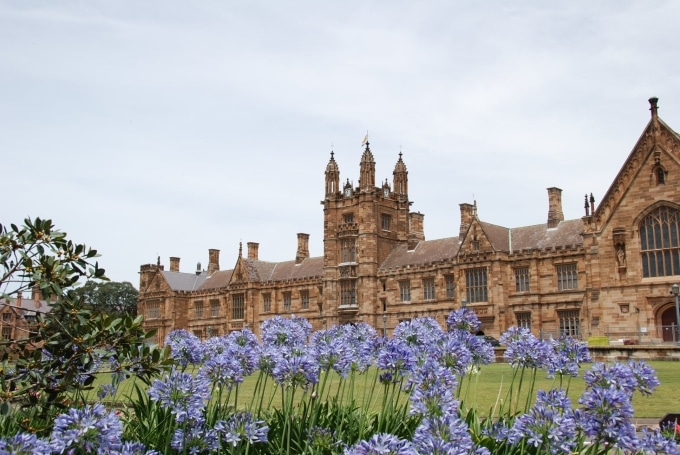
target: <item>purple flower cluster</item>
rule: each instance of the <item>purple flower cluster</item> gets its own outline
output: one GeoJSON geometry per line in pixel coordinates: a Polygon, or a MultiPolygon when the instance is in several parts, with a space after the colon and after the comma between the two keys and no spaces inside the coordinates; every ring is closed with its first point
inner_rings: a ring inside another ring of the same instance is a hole
{"type": "Polygon", "coordinates": [[[171,348],[171,352],[173,357],[179,365],[185,368],[190,364],[195,365],[200,363],[203,358],[202,345],[200,339],[195,335],[183,329],[178,329],[170,332],[166,337],[165,344],[171,348]]]}
{"type": "Polygon", "coordinates": [[[70,408],[67,413],[59,415],[55,420],[50,439],[50,446],[55,453],[62,453],[77,449],[86,453],[108,453],[120,450],[122,446],[122,441],[121,437],[123,429],[121,421],[113,411],[108,411],[101,403],[93,406],[88,405],[81,409],[70,408]]]}
{"type": "Polygon", "coordinates": [[[215,425],[215,429],[219,435],[219,437],[233,447],[235,447],[242,442],[248,442],[249,444],[262,443],[266,443],[269,428],[264,421],[256,420],[249,412],[236,412],[226,420],[220,420],[215,425]]]}
{"type": "Polygon", "coordinates": [[[587,343],[579,341],[572,337],[562,335],[558,339],[550,341],[555,353],[548,359],[548,377],[554,377],[555,375],[564,376],[577,377],[579,368],[582,363],[591,362],[591,357],[587,347],[587,343]]]}
{"type": "Polygon", "coordinates": [[[523,328],[512,327],[500,337],[500,342],[507,346],[504,356],[511,365],[511,366],[531,369],[535,368],[538,369],[547,367],[553,355],[554,350],[552,346],[549,342],[539,339],[531,333],[528,329],[523,328]]]}
{"type": "Polygon", "coordinates": [[[418,455],[419,452],[415,449],[412,443],[393,435],[384,433],[373,435],[368,441],[361,441],[353,446],[345,449],[344,455],[418,455]]]}
{"type": "Polygon", "coordinates": [[[156,380],[148,390],[148,394],[151,399],[160,403],[162,407],[170,410],[175,416],[176,421],[180,423],[192,420],[201,420],[206,401],[210,398],[209,380],[203,375],[194,376],[188,373],[173,370],[168,375],[156,380]]]}

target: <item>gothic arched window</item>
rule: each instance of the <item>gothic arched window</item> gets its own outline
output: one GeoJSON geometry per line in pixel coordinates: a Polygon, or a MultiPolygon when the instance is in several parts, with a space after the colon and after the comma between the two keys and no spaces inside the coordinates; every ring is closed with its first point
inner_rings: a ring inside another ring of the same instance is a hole
{"type": "Polygon", "coordinates": [[[662,185],[666,183],[666,171],[664,167],[659,164],[654,168],[654,172],[657,186],[658,185],[662,185]]]}
{"type": "Polygon", "coordinates": [[[647,215],[640,223],[640,241],[643,277],[654,277],[680,275],[680,246],[679,242],[680,226],[680,212],[672,207],[662,206],[647,215]]]}

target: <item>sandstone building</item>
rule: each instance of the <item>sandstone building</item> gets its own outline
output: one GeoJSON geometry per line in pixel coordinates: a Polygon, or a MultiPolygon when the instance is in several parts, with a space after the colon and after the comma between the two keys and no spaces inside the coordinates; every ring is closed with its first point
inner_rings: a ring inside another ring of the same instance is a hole
{"type": "Polygon", "coordinates": [[[512,325],[523,326],[544,337],[565,333],[585,338],[600,335],[646,342],[674,341],[676,320],[672,286],[680,278],[680,137],[657,116],[657,98],[651,98],[651,119],[602,200],[596,205],[592,195],[585,197],[583,218],[564,220],[560,188],[548,188],[548,212],[545,224],[509,228],[485,222],[478,217],[476,203],[460,203],[460,230],[449,238],[425,240],[424,215],[410,211],[407,169],[400,152],[391,181],[376,182],[374,157],[367,142],[361,158],[358,185],[342,180],[332,151],[325,172],[325,188],[323,200],[324,257],[309,257],[308,234],[299,233],[296,257],[287,262],[269,262],[259,258],[257,242],[248,243],[245,255],[241,247],[234,268],[221,270],[218,250],[210,249],[207,271],[180,272],[180,258],[171,257],[168,271],[160,262],[140,266],[139,314],[144,315],[146,329],[157,329],[156,341],[161,342],[172,329],[185,328],[204,338],[247,327],[257,333],[261,322],[275,315],[305,316],[316,329],[353,321],[364,321],[389,334],[400,321],[419,316],[433,316],[443,325],[450,310],[467,305],[480,317],[483,332],[497,336],[512,325]]]}

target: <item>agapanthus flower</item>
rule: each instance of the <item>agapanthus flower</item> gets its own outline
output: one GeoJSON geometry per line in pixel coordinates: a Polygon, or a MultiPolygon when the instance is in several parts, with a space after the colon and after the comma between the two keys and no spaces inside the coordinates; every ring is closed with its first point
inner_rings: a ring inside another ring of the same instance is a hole
{"type": "Polygon", "coordinates": [[[271,374],[277,384],[283,388],[296,387],[301,387],[306,388],[318,382],[319,372],[319,365],[312,356],[306,354],[294,355],[280,354],[274,358],[274,365],[271,374]]]}
{"type": "Polygon", "coordinates": [[[343,326],[334,326],[332,328],[315,332],[312,336],[310,347],[317,362],[321,370],[334,369],[345,378],[353,359],[352,353],[353,351],[352,347],[344,335],[343,326]]]}
{"type": "Polygon", "coordinates": [[[287,319],[277,315],[270,319],[265,320],[261,325],[261,334],[263,345],[283,346],[291,349],[305,346],[311,331],[311,325],[306,319],[293,317],[287,319]]]}
{"type": "MultiPolygon", "coordinates": [[[[451,348],[455,348],[457,344],[468,351],[471,357],[470,362],[474,365],[480,365],[492,363],[495,359],[495,352],[493,347],[482,339],[469,332],[461,330],[454,330],[448,333],[449,340],[447,342],[451,348]]],[[[459,367],[464,367],[461,371],[467,371],[469,364],[464,365],[462,354],[459,367]]],[[[448,363],[444,361],[443,363],[448,363]]]]}
{"type": "Polygon", "coordinates": [[[413,438],[413,445],[419,454],[423,454],[444,455],[469,454],[473,448],[473,443],[469,429],[465,422],[458,417],[457,413],[451,413],[438,416],[425,416],[420,424],[416,429],[413,438]]]}
{"type": "Polygon", "coordinates": [[[18,433],[17,435],[0,438],[0,455],[31,455],[52,454],[52,448],[48,441],[38,438],[35,434],[25,433],[18,433]]]}
{"type": "Polygon", "coordinates": [[[522,440],[529,445],[539,449],[539,453],[548,453],[552,454],[571,453],[576,444],[577,432],[577,425],[571,407],[570,401],[564,390],[554,389],[548,392],[542,391],[537,392],[537,401],[527,414],[520,415],[515,419],[514,423],[507,436],[507,440],[512,444],[519,444],[522,440]]]}
{"type": "Polygon", "coordinates": [[[235,447],[242,442],[249,442],[251,445],[259,442],[267,442],[267,436],[269,428],[264,421],[254,419],[253,415],[247,412],[236,412],[230,416],[227,420],[219,420],[215,425],[215,429],[218,433],[221,439],[233,447],[235,447]]]}
{"type": "Polygon", "coordinates": [[[418,451],[414,447],[409,441],[401,439],[394,435],[383,433],[373,435],[368,441],[361,441],[353,446],[346,448],[343,455],[418,455],[418,451]]]}
{"type": "Polygon", "coordinates": [[[462,335],[458,333],[450,332],[442,332],[436,344],[432,346],[429,355],[436,359],[441,365],[447,368],[454,374],[463,376],[473,360],[473,356],[468,346],[467,338],[471,334],[462,335]]]}
{"type": "Polygon", "coordinates": [[[557,375],[574,377],[578,377],[578,370],[581,364],[592,360],[586,343],[569,336],[563,334],[558,339],[550,340],[556,355],[550,357],[548,364],[548,376],[553,377],[557,375]]]}
{"type": "Polygon", "coordinates": [[[203,358],[202,347],[200,339],[195,335],[183,329],[178,329],[170,332],[166,337],[165,344],[171,347],[171,356],[184,368],[191,364],[200,364],[203,358]]]}
{"type": "Polygon", "coordinates": [[[151,399],[160,403],[162,407],[170,410],[175,416],[177,422],[184,422],[188,420],[192,420],[201,419],[203,410],[206,402],[210,397],[209,380],[203,375],[194,376],[191,374],[178,371],[174,369],[169,373],[165,375],[161,378],[156,380],[148,390],[148,394],[151,399]]]}
{"type": "Polygon", "coordinates": [[[231,389],[235,385],[244,381],[246,374],[240,360],[228,350],[220,354],[205,361],[199,371],[199,375],[203,375],[214,385],[224,387],[231,389]]]}
{"type": "Polygon", "coordinates": [[[175,430],[171,442],[171,447],[179,452],[197,454],[215,451],[219,449],[220,445],[217,430],[206,428],[203,422],[193,422],[189,425],[175,430]]]}
{"type": "Polygon", "coordinates": [[[144,444],[137,442],[125,442],[121,448],[118,452],[112,452],[112,455],[160,455],[160,453],[154,450],[147,450],[144,444]]]}
{"type": "Polygon", "coordinates": [[[454,397],[454,390],[457,385],[457,379],[450,370],[440,365],[435,359],[427,358],[425,362],[413,371],[409,378],[409,384],[413,391],[410,396],[411,406],[411,414],[418,414],[430,416],[440,416],[446,414],[452,414],[456,412],[458,404],[454,397]]]}
{"type": "Polygon", "coordinates": [[[474,311],[468,308],[460,308],[462,309],[455,310],[450,313],[447,319],[447,331],[461,330],[470,333],[476,333],[481,325],[481,323],[474,311]]]}
{"type": "Polygon", "coordinates": [[[540,340],[533,335],[528,329],[524,328],[511,327],[508,331],[501,335],[500,342],[507,346],[504,356],[513,367],[532,368],[543,368],[548,366],[554,353],[552,346],[546,341],[540,340]]]}
{"type": "Polygon", "coordinates": [[[611,387],[622,390],[631,395],[637,390],[646,395],[650,394],[660,383],[653,368],[649,367],[646,363],[639,361],[629,361],[627,364],[617,363],[610,365],[602,363],[597,363],[593,365],[591,369],[584,374],[584,379],[587,387],[611,387]]]}
{"type": "Polygon", "coordinates": [[[577,423],[585,435],[597,443],[610,445],[624,449],[634,448],[636,439],[634,426],[631,421],[633,414],[630,394],[624,390],[617,388],[596,386],[585,390],[579,401],[582,407],[574,412],[577,423]]]}
{"type": "Polygon", "coordinates": [[[658,429],[651,430],[646,428],[642,430],[638,440],[637,449],[640,454],[649,455],[680,455],[680,449],[674,438],[670,438],[665,435],[658,429]]]}
{"type": "Polygon", "coordinates": [[[411,320],[402,322],[398,324],[393,333],[393,337],[400,339],[407,343],[417,356],[424,356],[437,342],[440,338],[443,332],[435,319],[430,317],[416,318],[411,320]]]}
{"type": "Polygon", "coordinates": [[[336,448],[342,445],[336,434],[332,429],[317,426],[313,426],[308,430],[307,437],[307,442],[311,453],[335,453],[336,448]]]}
{"type": "Polygon", "coordinates": [[[67,412],[56,417],[50,439],[50,445],[53,451],[57,453],[76,451],[81,451],[85,453],[106,453],[118,451],[122,446],[121,436],[123,429],[122,423],[114,411],[110,411],[100,404],[96,404],[92,406],[88,405],[80,409],[71,408],[67,412]]]}
{"type": "Polygon", "coordinates": [[[401,339],[391,338],[379,349],[376,364],[378,368],[382,370],[383,375],[380,380],[383,382],[397,382],[401,380],[416,367],[418,361],[417,357],[409,345],[401,339]]]}
{"type": "Polygon", "coordinates": [[[380,345],[380,340],[374,328],[368,324],[363,322],[355,324],[345,324],[341,326],[340,335],[344,344],[348,351],[346,355],[339,359],[334,369],[344,377],[350,371],[364,372],[373,365],[376,355],[377,350],[380,345]]]}

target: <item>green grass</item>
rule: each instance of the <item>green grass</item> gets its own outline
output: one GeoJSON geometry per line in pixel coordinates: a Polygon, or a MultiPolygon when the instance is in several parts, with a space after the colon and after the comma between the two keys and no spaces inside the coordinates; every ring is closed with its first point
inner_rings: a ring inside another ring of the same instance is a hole
{"type": "MultiPolygon", "coordinates": [[[[501,401],[506,399],[513,371],[509,365],[504,363],[497,363],[482,366],[479,374],[467,376],[462,383],[461,398],[467,408],[474,407],[483,415],[487,415],[490,410],[501,405],[501,401]]],[[[660,418],[667,414],[680,412],[680,395],[677,391],[680,375],[680,362],[662,361],[646,362],[656,371],[661,384],[651,396],[642,396],[639,392],[635,393],[633,404],[636,418],[660,418]]],[[[367,373],[356,378],[353,395],[358,404],[362,404],[364,398],[372,384],[376,369],[372,369],[367,373]]],[[[254,390],[257,374],[247,378],[239,387],[239,407],[249,403],[254,390]]],[[[584,382],[580,377],[571,379],[568,391],[574,407],[578,406],[577,402],[584,390],[584,382]]],[[[560,385],[552,379],[547,379],[544,372],[539,371],[534,389],[533,397],[538,390],[547,390],[560,385]]],[[[133,380],[128,380],[122,384],[114,400],[124,403],[133,391],[133,380]]],[[[272,379],[269,379],[269,393],[273,395],[272,406],[280,407],[280,391],[274,390],[272,379]]],[[[327,387],[332,397],[340,383],[339,377],[332,373],[327,387]]],[[[371,407],[375,411],[380,404],[381,394],[377,392],[371,407]]],[[[95,382],[95,390],[90,393],[89,398],[96,402],[96,386],[102,379],[95,382]]],[[[529,385],[525,376],[524,392],[528,389],[529,385]]],[[[580,372],[581,376],[589,368],[587,364],[580,372]]],[[[523,408],[525,398],[521,398],[520,408],[523,408]]],[[[379,383],[376,392],[382,390],[379,383]]],[[[566,381],[563,386],[567,386],[566,381]]]]}

